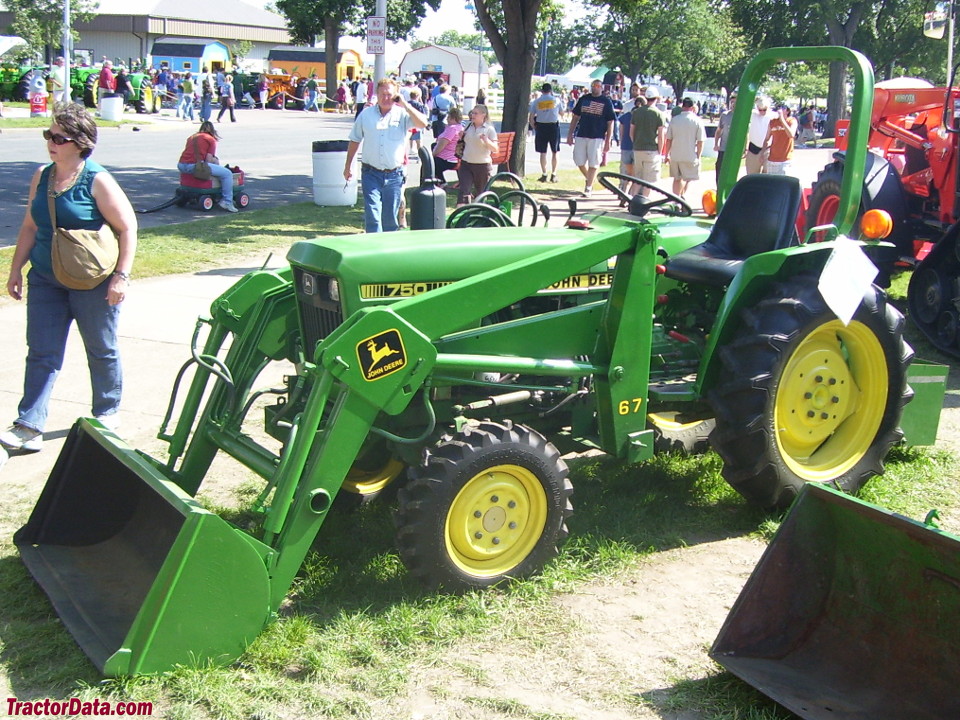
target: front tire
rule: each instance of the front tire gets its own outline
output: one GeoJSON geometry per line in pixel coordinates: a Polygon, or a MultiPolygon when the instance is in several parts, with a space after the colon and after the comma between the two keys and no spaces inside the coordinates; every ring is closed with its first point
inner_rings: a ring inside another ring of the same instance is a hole
{"type": "Polygon", "coordinates": [[[493,585],[505,579],[523,577],[539,572],[557,552],[557,544],[567,536],[566,520],[572,513],[570,498],[572,491],[567,468],[557,449],[535,430],[506,421],[502,424],[485,422],[444,439],[428,453],[427,461],[398,493],[399,505],[396,516],[397,542],[401,557],[412,574],[426,586],[456,592],[493,585]]]}
{"type": "Polygon", "coordinates": [[[769,509],[787,508],[806,482],[824,482],[848,492],[856,492],[870,476],[883,473],[883,462],[891,446],[903,437],[899,425],[903,407],[912,395],[906,383],[906,371],[914,353],[902,337],[904,318],[877,287],[871,286],[850,324],[845,326],[832,314],[818,291],[816,276],[797,276],[754,307],[744,311],[744,324],[733,341],[721,350],[722,379],[709,397],[717,415],[717,428],[710,441],[724,461],[723,476],[742,496],[769,509]]]}

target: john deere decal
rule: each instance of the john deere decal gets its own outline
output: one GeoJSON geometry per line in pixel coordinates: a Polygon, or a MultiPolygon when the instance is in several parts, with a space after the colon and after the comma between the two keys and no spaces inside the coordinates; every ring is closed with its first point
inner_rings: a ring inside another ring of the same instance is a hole
{"type": "Polygon", "coordinates": [[[399,330],[391,329],[366,339],[357,345],[357,357],[365,379],[369,381],[378,380],[403,368],[406,364],[406,355],[399,330]]]}

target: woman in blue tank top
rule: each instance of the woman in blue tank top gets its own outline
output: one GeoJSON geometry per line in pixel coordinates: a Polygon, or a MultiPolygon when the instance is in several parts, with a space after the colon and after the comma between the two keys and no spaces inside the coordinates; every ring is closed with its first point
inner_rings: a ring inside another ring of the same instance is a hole
{"type": "Polygon", "coordinates": [[[130,202],[111,175],[89,158],[97,141],[97,127],[83,105],[73,103],[56,105],[49,130],[42,131],[52,163],[37,170],[31,181],[27,211],[20,227],[6,290],[17,301],[24,296],[23,268],[29,259],[31,267],[27,275],[27,355],[23,396],[13,425],[0,435],[0,445],[13,450],[40,451],[50,396],[62,364],[70,325],[76,322],[86,350],[93,394],[91,415],[112,430],[118,426],[122,376],[117,340],[117,322],[120,306],[128,290],[137,242],[137,220],[130,202]],[[57,281],[52,271],[51,250],[53,230],[47,197],[54,198],[57,227],[72,229],[98,229],[107,222],[119,237],[119,256],[114,273],[91,290],[70,290],[57,281]]]}

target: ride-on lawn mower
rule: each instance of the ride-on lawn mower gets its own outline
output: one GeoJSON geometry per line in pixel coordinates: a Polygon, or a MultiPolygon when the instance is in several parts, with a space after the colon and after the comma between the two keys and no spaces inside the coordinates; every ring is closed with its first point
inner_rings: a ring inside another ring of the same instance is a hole
{"type": "Polygon", "coordinates": [[[14,538],[24,560],[87,655],[107,675],[159,672],[197,659],[230,662],[274,617],[339,494],[364,502],[396,489],[396,543],[409,572],[428,586],[454,591],[485,587],[540,571],[566,534],[573,489],[554,439],[595,447],[631,463],[651,458],[659,435],[715,417],[711,442],[723,458],[725,478],[745,497],[768,508],[785,508],[807,482],[827,483],[852,492],[881,469],[889,448],[901,439],[901,413],[911,394],[906,375],[913,353],[902,337],[903,317],[868,279],[832,281],[836,263],[864,259],[879,243],[848,239],[859,204],[874,76],[864,57],[843,48],[788,48],[763,52],[745,71],[728,149],[731,158],[742,154],[750,108],[763,73],[775,63],[793,60],[847,60],[854,70],[854,118],[836,229],[845,237],[808,244],[794,230],[801,194],[797,179],[759,175],[736,181],[736,164],[723,167],[716,221],[694,218],[685,200],[650,185],[655,195],[631,197],[628,211],[599,214],[562,228],[476,227],[300,241],[291,246],[285,270],[251,272],[215,301],[196,331],[207,336],[183,370],[195,369],[172,432],[160,431],[170,450],[160,459],[132,449],[93,419],[77,421],[30,519],[14,538]],[[203,508],[195,499],[214,457],[222,451],[264,479],[255,528],[239,528],[203,508]],[[251,411],[266,393],[254,389],[259,375],[274,361],[289,361],[295,369],[257,423],[251,411]]]}

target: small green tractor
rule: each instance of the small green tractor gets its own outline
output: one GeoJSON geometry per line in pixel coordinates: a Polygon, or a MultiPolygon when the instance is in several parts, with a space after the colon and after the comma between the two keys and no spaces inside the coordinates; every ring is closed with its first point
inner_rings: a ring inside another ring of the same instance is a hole
{"type": "MultiPolygon", "coordinates": [[[[86,107],[91,108],[97,107],[100,69],[95,67],[72,67],[71,72],[71,97],[78,102],[82,101],[86,107]]],[[[147,73],[139,72],[132,72],[127,75],[133,89],[129,102],[138,114],[153,113],[157,111],[153,96],[153,89],[150,77],[147,73]]]]}
{"type": "Polygon", "coordinates": [[[566,534],[573,489],[556,443],[599,448],[627,462],[651,459],[660,440],[682,441],[684,432],[716,420],[709,440],[723,458],[725,478],[744,496],[768,508],[783,508],[810,481],[854,491],[881,469],[889,448],[901,439],[900,415],[911,394],[906,373],[913,353],[902,337],[904,318],[869,281],[852,288],[854,303],[844,321],[823,281],[836,258],[869,253],[881,244],[847,238],[859,207],[874,75],[865,57],[844,48],[787,48],[764,51],[746,69],[727,153],[740,157],[758,83],[770,66],[791,60],[846,61],[853,70],[855,102],[834,240],[806,244],[794,229],[802,191],[794,178],[751,175],[737,182],[737,163],[724,165],[716,221],[694,217],[684,200],[654,187],[650,198],[630,197],[628,211],[597,214],[561,228],[472,228],[314,239],[292,245],[286,269],[248,274],[212,304],[210,317],[198,322],[193,354],[180,376],[193,372],[173,431],[160,430],[170,449],[161,459],[131,449],[93,419],[77,421],[30,519],[14,538],[24,561],[88,656],[105,675],[159,672],[198,657],[229,663],[273,619],[338,496],[362,500],[396,491],[396,545],[410,572],[428,586],[457,592],[539,572],[566,534]],[[194,499],[215,456],[222,451],[263,478],[257,529],[241,529],[205,509],[194,499]],[[294,367],[271,404],[255,386],[262,371],[276,361],[294,367]]]}

